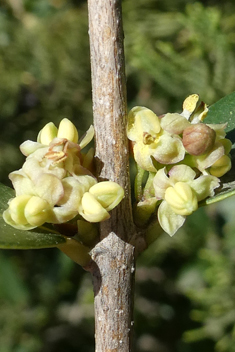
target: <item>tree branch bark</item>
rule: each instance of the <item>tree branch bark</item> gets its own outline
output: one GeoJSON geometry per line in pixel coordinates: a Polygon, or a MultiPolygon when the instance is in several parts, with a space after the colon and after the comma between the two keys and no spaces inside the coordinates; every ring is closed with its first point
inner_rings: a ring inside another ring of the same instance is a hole
{"type": "Polygon", "coordinates": [[[127,113],[125,67],[123,43],[123,34],[121,4],[121,0],[88,0],[90,47],[91,54],[92,88],[94,123],[95,130],[97,173],[99,180],[111,180],[120,184],[125,189],[125,197],[118,207],[113,210],[110,219],[102,223],[100,227],[101,240],[91,252],[93,263],[90,268],[93,276],[95,299],[95,322],[96,352],[130,352],[131,348],[134,278],[135,263],[134,252],[134,247],[128,243],[133,236],[135,230],[132,218],[130,195],[129,160],[128,143],[126,135],[126,117],[127,113]]]}
{"type": "Polygon", "coordinates": [[[132,226],[132,215],[130,201],[129,155],[128,150],[128,142],[126,134],[126,120],[127,112],[125,67],[123,41],[122,14],[121,13],[121,0],[88,0],[89,18],[89,27],[92,77],[92,89],[96,150],[97,174],[100,180],[108,179],[118,183],[125,189],[125,198],[119,207],[115,208],[112,213],[111,220],[103,223],[101,234],[102,238],[106,237],[108,233],[112,231],[114,226],[118,232],[118,236],[124,240],[128,240],[131,236],[130,229],[132,226]]]}

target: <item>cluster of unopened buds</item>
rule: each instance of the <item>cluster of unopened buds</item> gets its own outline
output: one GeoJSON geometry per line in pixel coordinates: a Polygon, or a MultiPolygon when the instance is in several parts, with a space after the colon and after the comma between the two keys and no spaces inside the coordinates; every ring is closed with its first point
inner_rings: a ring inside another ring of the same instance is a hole
{"type": "Polygon", "coordinates": [[[163,230],[172,236],[184,223],[187,215],[192,214],[198,207],[198,203],[215,194],[215,189],[220,186],[220,177],[230,170],[231,164],[229,153],[232,146],[231,141],[225,138],[225,132],[226,124],[208,124],[204,123],[208,110],[207,105],[199,101],[199,97],[196,93],[185,99],[182,113],[168,113],[159,117],[152,111],[144,107],[135,107],[129,112],[128,119],[127,133],[132,145],[134,158],[138,166],[138,170],[144,170],[149,172],[149,178],[151,182],[147,181],[144,191],[137,195],[137,208],[146,212],[157,208],[158,221],[163,230]]]}
{"type": "Polygon", "coordinates": [[[92,125],[79,143],[78,140],[78,131],[71,121],[67,119],[63,119],[60,123],[58,130],[53,123],[49,123],[38,133],[37,142],[29,141],[24,142],[20,147],[21,152],[27,157],[21,169],[10,173],[9,177],[15,190],[15,197],[9,201],[9,207],[3,214],[5,222],[18,229],[25,230],[29,230],[47,223],[58,224],[64,223],[73,219],[84,219],[89,222],[99,222],[108,219],[110,216],[109,212],[121,201],[124,196],[123,188],[116,183],[110,181],[98,182],[92,173],[93,147],[86,153],[80,152],[92,139],[94,135],[94,130],[92,125]]]}

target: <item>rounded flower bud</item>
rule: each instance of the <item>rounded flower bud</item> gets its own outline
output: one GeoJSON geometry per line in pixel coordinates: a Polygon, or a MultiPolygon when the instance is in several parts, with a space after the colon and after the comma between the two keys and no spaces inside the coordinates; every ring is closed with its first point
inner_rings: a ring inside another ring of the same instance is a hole
{"type": "Polygon", "coordinates": [[[219,139],[219,143],[223,145],[225,154],[229,154],[229,152],[230,152],[232,148],[232,144],[231,140],[225,138],[220,140],[219,139]]]}
{"type": "Polygon", "coordinates": [[[109,218],[110,216],[106,209],[105,209],[95,197],[95,196],[88,192],[85,192],[82,198],[82,211],[79,212],[83,217],[86,220],[90,222],[100,222],[105,220],[109,218]]]}
{"type": "Polygon", "coordinates": [[[57,136],[57,127],[53,124],[55,123],[49,122],[51,123],[47,123],[39,133],[37,138],[37,142],[42,144],[45,145],[49,145],[52,140],[57,136]]]}
{"type": "Polygon", "coordinates": [[[12,226],[19,229],[31,229],[35,227],[40,226],[47,221],[49,212],[52,210],[48,202],[44,200],[39,197],[30,195],[24,195],[24,194],[16,197],[11,200],[9,204],[9,208],[4,212],[3,216],[5,221],[12,226]]]}
{"type": "Polygon", "coordinates": [[[74,143],[78,143],[78,132],[75,126],[69,119],[65,118],[60,122],[57,136],[59,138],[65,138],[70,141],[74,143]]]}
{"type": "Polygon", "coordinates": [[[9,208],[8,211],[10,216],[14,223],[21,225],[24,225],[28,223],[28,222],[25,216],[25,208],[28,202],[32,196],[30,195],[19,195],[11,200],[9,204],[9,208]]]}
{"type": "Polygon", "coordinates": [[[122,187],[118,184],[116,182],[110,181],[104,181],[98,183],[94,185],[89,189],[89,193],[93,195],[102,206],[108,211],[112,210],[114,207],[118,205],[123,198],[124,196],[124,191],[122,187]]]}
{"type": "Polygon", "coordinates": [[[27,203],[25,207],[24,213],[27,220],[29,224],[36,227],[41,225],[46,222],[48,217],[48,213],[50,212],[51,208],[48,202],[39,197],[33,195],[27,203]]]}
{"type": "Polygon", "coordinates": [[[178,182],[173,186],[175,187],[168,187],[166,190],[165,195],[165,199],[175,213],[181,215],[186,216],[184,215],[189,215],[198,208],[198,204],[197,197],[195,191],[186,183],[182,182],[178,182]]]}
{"type": "Polygon", "coordinates": [[[210,168],[209,170],[210,174],[217,177],[221,177],[231,169],[231,160],[228,155],[224,155],[218,159],[210,168]]]}
{"type": "Polygon", "coordinates": [[[193,124],[186,128],[183,132],[183,144],[187,152],[192,155],[198,156],[206,153],[210,151],[215,143],[216,135],[215,131],[208,126],[202,123],[197,123],[199,124],[193,124]]]}

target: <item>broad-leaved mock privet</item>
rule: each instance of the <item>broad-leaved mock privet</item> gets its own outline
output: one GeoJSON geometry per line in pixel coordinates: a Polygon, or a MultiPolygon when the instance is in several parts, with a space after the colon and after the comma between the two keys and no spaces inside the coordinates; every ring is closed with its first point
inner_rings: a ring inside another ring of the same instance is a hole
{"type": "Polygon", "coordinates": [[[232,145],[231,141],[225,138],[225,132],[226,124],[205,124],[208,109],[207,105],[199,101],[199,97],[196,93],[185,99],[182,113],[168,113],[159,117],[152,111],[144,107],[134,107],[128,114],[127,135],[131,143],[134,158],[137,164],[137,202],[136,206],[138,217],[136,223],[141,226],[140,219],[150,218],[150,213],[156,210],[159,223],[163,230],[172,236],[184,223],[187,215],[191,214],[198,209],[199,202],[214,195],[216,190],[220,185],[220,178],[231,169],[231,160],[229,155],[232,145]],[[148,180],[141,194],[139,188],[143,188],[143,181],[138,181],[144,170],[149,173],[148,180]]]}
{"type": "Polygon", "coordinates": [[[58,224],[64,223],[77,217],[90,222],[98,222],[106,220],[110,217],[109,212],[124,198],[124,190],[117,183],[106,181],[98,183],[92,172],[93,149],[90,149],[86,154],[81,151],[92,139],[94,135],[94,130],[92,125],[80,142],[78,132],[72,122],[67,119],[62,119],[58,128],[51,122],[46,125],[39,133],[36,142],[32,141],[26,141],[20,147],[21,152],[27,157],[21,169],[13,172],[9,176],[15,190],[15,197],[9,201],[9,207],[3,214],[5,222],[18,229],[29,230],[47,223],[58,224]]]}

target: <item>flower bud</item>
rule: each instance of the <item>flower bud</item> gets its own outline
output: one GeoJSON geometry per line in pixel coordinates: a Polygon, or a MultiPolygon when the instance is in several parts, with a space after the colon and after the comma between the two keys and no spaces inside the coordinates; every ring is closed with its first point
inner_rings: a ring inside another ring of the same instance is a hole
{"type": "Polygon", "coordinates": [[[168,187],[165,193],[165,198],[166,202],[170,205],[173,211],[177,214],[185,216],[185,215],[189,215],[198,208],[198,204],[197,197],[195,191],[186,183],[182,182],[178,182],[173,186],[175,187],[168,187]]]}
{"type": "Polygon", "coordinates": [[[232,148],[232,144],[231,140],[225,138],[220,140],[219,139],[219,143],[221,143],[223,145],[225,154],[229,154],[232,148]]]}
{"type": "Polygon", "coordinates": [[[78,141],[78,132],[76,128],[72,122],[66,118],[64,118],[60,123],[59,125],[57,137],[60,138],[65,138],[74,143],[77,143],[78,141]]]}
{"type": "Polygon", "coordinates": [[[215,131],[208,126],[204,124],[200,123],[196,124],[193,124],[185,129],[183,133],[183,144],[187,152],[192,155],[198,156],[206,153],[210,151],[215,143],[216,135],[215,131]]]}
{"type": "Polygon", "coordinates": [[[11,217],[12,220],[17,224],[24,225],[28,223],[28,222],[25,216],[25,208],[28,202],[32,196],[30,195],[21,195],[12,199],[9,204],[9,213],[11,217]]]}
{"type": "Polygon", "coordinates": [[[41,225],[46,222],[48,217],[48,213],[50,212],[51,208],[48,202],[39,197],[33,195],[27,203],[25,207],[24,213],[27,220],[29,224],[36,227],[41,225]]]}
{"type": "Polygon", "coordinates": [[[221,177],[231,169],[231,160],[228,155],[224,155],[218,159],[210,168],[209,170],[210,174],[217,177],[221,177]]]}
{"type": "Polygon", "coordinates": [[[45,148],[45,146],[38,142],[35,142],[28,140],[24,142],[20,145],[20,151],[21,151],[23,155],[28,156],[33,153],[40,148],[45,148]]]}
{"type": "Polygon", "coordinates": [[[122,187],[115,182],[109,181],[104,181],[99,183],[98,183],[93,186],[89,189],[89,193],[93,195],[102,206],[108,211],[112,210],[116,205],[118,205],[123,198],[124,196],[124,191],[122,187]]]}
{"type": "Polygon", "coordinates": [[[37,142],[42,144],[45,145],[49,145],[52,140],[57,136],[57,127],[53,124],[55,123],[49,122],[51,123],[46,124],[43,128],[39,133],[37,138],[37,142]]]}
{"type": "Polygon", "coordinates": [[[104,208],[95,197],[95,196],[88,192],[87,192],[83,195],[82,200],[82,211],[79,212],[83,217],[86,220],[90,222],[100,222],[105,220],[109,218],[110,216],[108,212],[104,208]]]}

